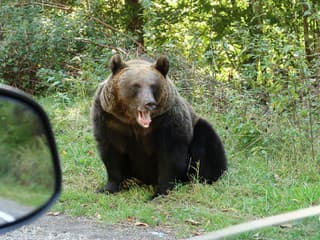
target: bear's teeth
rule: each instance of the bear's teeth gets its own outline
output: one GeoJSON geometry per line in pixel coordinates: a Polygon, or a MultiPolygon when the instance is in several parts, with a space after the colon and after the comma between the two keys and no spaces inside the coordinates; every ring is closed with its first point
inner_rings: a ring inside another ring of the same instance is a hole
{"type": "Polygon", "coordinates": [[[151,121],[150,112],[148,111],[138,111],[138,118],[137,120],[138,124],[145,128],[148,128],[150,125],[151,121]]]}

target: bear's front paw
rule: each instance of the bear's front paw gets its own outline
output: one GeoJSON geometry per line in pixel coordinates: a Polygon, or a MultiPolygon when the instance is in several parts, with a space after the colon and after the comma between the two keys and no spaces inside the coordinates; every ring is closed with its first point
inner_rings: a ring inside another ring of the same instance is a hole
{"type": "Polygon", "coordinates": [[[120,183],[112,182],[108,182],[103,188],[97,189],[96,193],[105,193],[107,192],[112,194],[120,191],[120,183]]]}
{"type": "Polygon", "coordinates": [[[169,194],[171,189],[172,189],[172,186],[169,184],[162,184],[164,185],[159,185],[155,188],[155,192],[151,198],[151,200],[155,199],[156,198],[161,198],[159,197],[167,195],[169,194]]]}

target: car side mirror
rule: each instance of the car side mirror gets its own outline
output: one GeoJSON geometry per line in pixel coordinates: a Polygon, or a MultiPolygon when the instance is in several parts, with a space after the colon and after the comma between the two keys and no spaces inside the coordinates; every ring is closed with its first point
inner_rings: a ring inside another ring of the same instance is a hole
{"type": "Polygon", "coordinates": [[[42,107],[26,94],[20,91],[4,85],[0,85],[0,234],[16,228],[27,223],[41,215],[58,199],[61,191],[61,172],[57,150],[53,134],[49,120],[42,107]]]}

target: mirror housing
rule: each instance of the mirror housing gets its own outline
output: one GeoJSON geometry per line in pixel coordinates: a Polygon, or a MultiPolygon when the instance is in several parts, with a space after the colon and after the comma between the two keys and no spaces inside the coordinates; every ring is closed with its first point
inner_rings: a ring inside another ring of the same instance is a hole
{"type": "MultiPolygon", "coordinates": [[[[13,217],[6,213],[3,209],[10,208],[16,204],[15,197],[14,200],[1,197],[1,194],[5,196],[11,191],[11,195],[14,195],[14,191],[19,196],[18,187],[23,187],[18,181],[19,173],[23,174],[24,168],[13,169],[18,173],[16,174],[5,173],[4,166],[6,166],[9,173],[15,162],[13,158],[14,154],[8,153],[8,160],[4,160],[0,161],[0,174],[2,168],[2,173],[7,179],[11,179],[11,184],[6,185],[2,185],[3,192],[0,191],[0,202],[3,208],[1,212],[1,205],[0,208],[0,217],[4,223],[0,222],[0,234],[15,229],[32,221],[46,212],[60,196],[62,179],[60,163],[57,149],[52,129],[47,115],[41,106],[27,94],[14,88],[0,84],[0,104],[3,103],[1,107],[11,113],[8,115],[0,111],[0,117],[7,118],[6,125],[2,125],[2,130],[10,136],[12,131],[16,132],[20,129],[29,131],[14,135],[13,140],[10,140],[8,146],[6,140],[6,135],[2,136],[2,146],[1,153],[5,153],[12,151],[7,147],[13,145],[12,149],[25,150],[25,145],[22,145],[20,137],[24,139],[24,143],[35,142],[35,148],[31,148],[31,159],[35,158],[42,161],[34,162],[28,171],[33,178],[32,171],[37,169],[40,165],[44,166],[44,172],[42,172],[45,177],[47,185],[41,182],[35,183],[30,180],[25,180],[24,184],[28,186],[33,182],[33,188],[39,192],[39,189],[45,189],[46,194],[44,198],[34,206],[24,209],[23,213],[17,215],[17,217],[13,217]],[[29,121],[29,125],[21,125],[20,116],[21,113],[27,112],[25,118],[29,121]],[[29,133],[31,129],[40,129],[41,137],[29,133]],[[39,139],[41,146],[37,145],[35,138],[39,139]],[[45,160],[49,163],[45,166],[45,160]],[[41,155],[43,149],[45,154],[41,155]],[[32,152],[33,149],[37,149],[33,153],[32,152]],[[51,173],[46,175],[47,171],[51,173]],[[14,124],[12,119],[15,119],[14,124]]],[[[27,155],[22,155],[19,162],[15,165],[21,166],[21,161],[25,160],[27,155]]],[[[21,205],[18,202],[17,206],[21,205]]]]}

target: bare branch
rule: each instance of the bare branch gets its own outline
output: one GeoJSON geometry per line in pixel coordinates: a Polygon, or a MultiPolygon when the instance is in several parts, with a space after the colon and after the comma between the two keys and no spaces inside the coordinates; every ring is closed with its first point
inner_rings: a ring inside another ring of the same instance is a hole
{"type": "Polygon", "coordinates": [[[111,49],[115,50],[122,53],[126,55],[129,55],[127,54],[129,53],[124,50],[118,47],[116,47],[109,45],[96,43],[89,39],[79,38],[75,38],[75,40],[80,42],[89,43],[99,47],[111,49]]]}
{"type": "Polygon", "coordinates": [[[110,25],[95,17],[91,17],[93,20],[99,23],[105,27],[112,30],[113,31],[117,32],[133,41],[142,51],[146,52],[146,50],[143,45],[130,36],[122,32],[110,25]]]}

